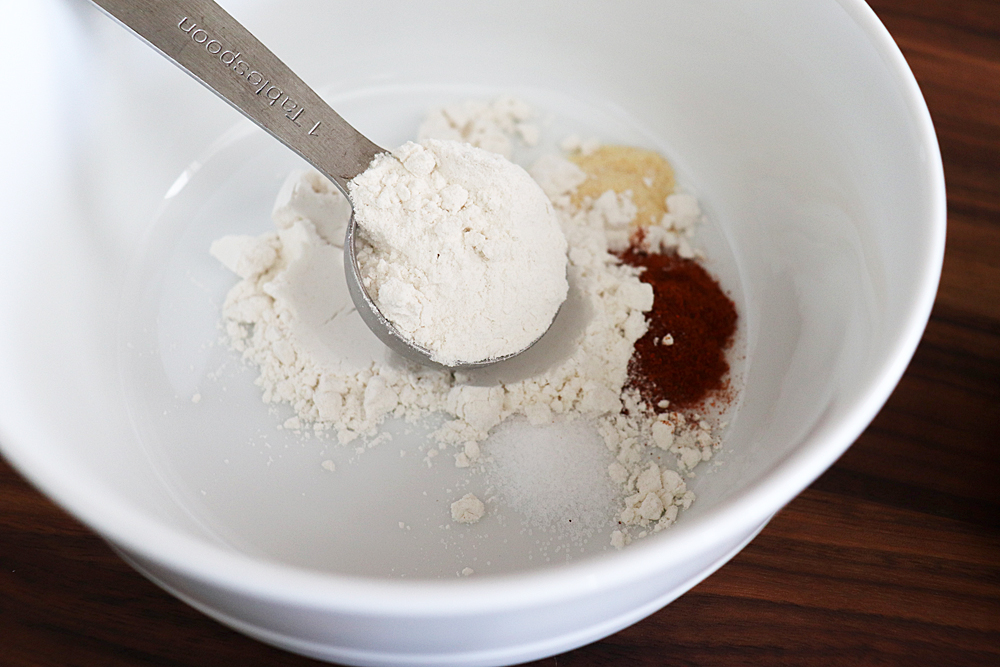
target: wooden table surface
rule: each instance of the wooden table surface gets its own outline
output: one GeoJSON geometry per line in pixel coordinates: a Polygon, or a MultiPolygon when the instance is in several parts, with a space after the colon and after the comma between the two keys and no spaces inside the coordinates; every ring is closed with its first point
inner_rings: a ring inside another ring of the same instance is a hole
{"type": "MultiPolygon", "coordinates": [[[[730,563],[667,608],[607,639],[535,665],[1000,665],[1000,0],[876,0],[871,3],[904,52],[924,92],[938,132],[946,171],[949,211],[948,245],[940,291],[926,333],[901,383],[877,418],[841,460],[787,507],[730,563]]],[[[101,540],[38,493],[0,459],[0,666],[71,666],[76,665],[289,666],[322,664],[265,646],[225,628],[164,593],[125,565],[101,540]]]]}

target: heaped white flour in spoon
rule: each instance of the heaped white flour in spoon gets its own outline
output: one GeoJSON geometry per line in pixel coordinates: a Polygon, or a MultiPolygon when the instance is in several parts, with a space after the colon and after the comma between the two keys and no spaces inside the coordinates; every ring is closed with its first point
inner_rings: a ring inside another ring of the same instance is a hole
{"type": "MultiPolygon", "coordinates": [[[[341,443],[381,441],[379,427],[388,417],[416,421],[435,414],[445,417],[427,442],[427,463],[449,461],[473,474],[485,474],[494,491],[482,507],[456,492],[455,516],[470,522],[490,513],[492,501],[505,503],[536,527],[555,527],[572,541],[602,526],[601,507],[607,508],[606,528],[612,545],[620,548],[634,538],[666,528],[695,499],[682,477],[710,458],[719,441],[715,428],[699,417],[671,412],[667,405],[650,406],[625,387],[634,344],[647,330],[645,313],[653,307],[652,288],[639,280],[637,269],[622,264],[608,249],[619,246],[637,212],[629,194],[608,191],[595,198],[575,196],[588,174],[560,154],[550,154],[529,169],[550,200],[567,245],[568,296],[548,333],[523,355],[490,368],[457,374],[415,365],[390,352],[366,326],[352,305],[345,285],[342,244],[351,206],[331,183],[314,172],[293,173],[280,192],[272,215],[277,230],[257,237],[228,236],[213,243],[211,253],[242,279],[228,293],[222,312],[230,344],[259,369],[264,402],[289,404],[296,412],[284,427],[334,433],[341,443]]],[[[486,110],[477,122],[485,138],[526,123],[524,105],[480,104],[437,114],[452,120],[471,109],[486,110]]],[[[684,217],[667,202],[668,215],[646,227],[647,237],[667,249],[691,237],[697,202],[687,198],[684,217]]],[[[438,189],[439,204],[446,209],[449,195],[438,189]]]]}
{"type": "Polygon", "coordinates": [[[566,296],[566,241],[550,200],[525,170],[499,155],[458,141],[427,140],[423,145],[409,142],[390,153],[378,154],[368,169],[348,183],[358,230],[357,260],[365,289],[382,313],[404,336],[430,352],[433,360],[445,365],[501,358],[524,350],[545,333],[566,296]]]}

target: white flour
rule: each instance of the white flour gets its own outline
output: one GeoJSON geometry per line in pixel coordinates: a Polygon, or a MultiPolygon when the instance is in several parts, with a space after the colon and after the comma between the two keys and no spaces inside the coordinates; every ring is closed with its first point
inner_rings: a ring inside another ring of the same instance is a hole
{"type": "Polygon", "coordinates": [[[456,141],[427,140],[423,145],[410,142],[391,152],[377,156],[369,168],[348,184],[359,232],[357,258],[364,287],[381,312],[404,336],[430,352],[433,360],[446,365],[498,358],[517,353],[535,342],[548,328],[566,295],[566,242],[551,203],[525,170],[496,154],[456,141]]]}
{"type": "Polygon", "coordinates": [[[457,522],[462,523],[475,523],[479,521],[485,513],[485,504],[473,494],[467,494],[450,505],[452,519],[457,522]]]}
{"type": "Polygon", "coordinates": [[[509,96],[502,96],[491,102],[468,100],[431,111],[419,129],[418,138],[420,142],[433,139],[461,141],[501,155],[510,160],[512,152],[512,137],[516,137],[529,146],[534,146],[539,142],[540,129],[532,120],[535,114],[529,105],[523,101],[509,96]]]}
{"type": "MultiPolygon", "coordinates": [[[[259,368],[264,402],[291,404],[297,415],[285,427],[334,431],[341,443],[377,436],[379,424],[388,417],[416,420],[436,412],[448,418],[433,434],[429,456],[449,451],[456,466],[479,470],[489,455],[490,431],[509,418],[520,414],[525,426],[556,428],[568,421],[583,420],[596,430],[613,459],[605,473],[619,495],[613,517],[620,524],[610,540],[617,547],[669,525],[694,498],[680,474],[652,460],[667,451],[676,455],[678,469],[687,474],[719,445],[708,423],[641,402],[632,391],[623,391],[634,343],[647,329],[644,313],[652,307],[652,289],[609,253],[609,242],[617,246],[633,206],[628,196],[612,194],[574,208],[569,197],[585,176],[576,165],[558,156],[548,156],[530,170],[553,203],[568,245],[568,298],[548,334],[524,355],[489,369],[465,373],[451,373],[417,366],[394,355],[376,339],[354,310],[343,279],[343,229],[350,211],[346,201],[329,182],[311,171],[292,174],[280,192],[273,215],[277,230],[257,237],[228,236],[213,243],[211,253],[242,279],[228,294],[222,311],[231,346],[259,368]]],[[[577,516],[595,517],[580,529],[611,528],[588,503],[595,491],[585,485],[563,485],[561,495],[533,498],[537,526],[549,525],[572,506],[577,516]]],[[[500,495],[530,506],[532,489],[522,481],[538,471],[538,460],[522,451],[491,463],[500,495]]],[[[573,469],[570,478],[586,479],[587,473],[574,466],[572,446],[548,450],[546,465],[558,475],[573,469]]],[[[664,216],[664,229],[652,234],[659,244],[672,245],[680,227],[664,216]]],[[[692,218],[689,198],[676,203],[686,225],[692,218]]],[[[466,512],[468,501],[456,511],[471,520],[479,511],[466,512]]]]}

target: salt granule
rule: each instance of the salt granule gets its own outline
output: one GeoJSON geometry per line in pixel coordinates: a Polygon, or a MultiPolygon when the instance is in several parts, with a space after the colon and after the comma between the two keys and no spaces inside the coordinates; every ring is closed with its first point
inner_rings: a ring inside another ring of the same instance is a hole
{"type": "Polygon", "coordinates": [[[605,530],[611,525],[614,514],[617,489],[607,472],[609,466],[614,460],[599,432],[587,420],[560,421],[546,426],[534,426],[522,418],[502,423],[484,444],[484,449],[490,453],[491,460],[487,467],[487,476],[505,506],[523,516],[528,525],[542,529],[554,529],[561,533],[585,536],[605,530]]]}

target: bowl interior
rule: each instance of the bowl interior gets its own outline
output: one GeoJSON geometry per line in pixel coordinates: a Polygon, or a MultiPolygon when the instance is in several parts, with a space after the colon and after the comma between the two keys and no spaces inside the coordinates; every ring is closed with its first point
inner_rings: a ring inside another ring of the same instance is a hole
{"type": "MultiPolygon", "coordinates": [[[[450,101],[513,92],[547,116],[552,142],[571,132],[660,149],[674,164],[684,187],[699,197],[710,222],[701,233],[710,268],[737,303],[741,319],[733,378],[741,388],[718,464],[692,481],[699,498],[675,528],[719,519],[720,539],[751,530],[833,461],[872,417],[902,371],[925,322],[939,269],[943,219],[937,152],[921,101],[886,36],[873,31],[861,3],[727,2],[360,4],[233,2],[226,7],[374,142],[391,146],[413,137],[423,112],[450,101]]],[[[5,453],[40,487],[114,540],[156,557],[184,559],[171,545],[177,536],[257,559],[342,575],[442,577],[469,565],[485,574],[531,571],[568,559],[559,540],[525,534],[514,517],[447,534],[447,502],[464,481],[450,465],[418,466],[420,434],[397,429],[394,441],[356,456],[350,448],[276,429],[286,415],[262,404],[253,377],[218,340],[219,307],[232,278],[206,254],[210,240],[227,233],[259,233],[269,228],[270,205],[286,173],[302,163],[144,45],[86,5],[43,1],[26,13],[27,26],[49,41],[22,84],[41,103],[28,131],[9,138],[24,161],[4,167],[5,200],[12,206],[0,245],[0,433],[5,453]],[[318,464],[336,458],[336,479],[318,464]]],[[[662,554],[700,547],[672,528],[643,547],[662,554]]],[[[572,557],[619,558],[601,536],[572,557]]]]}

